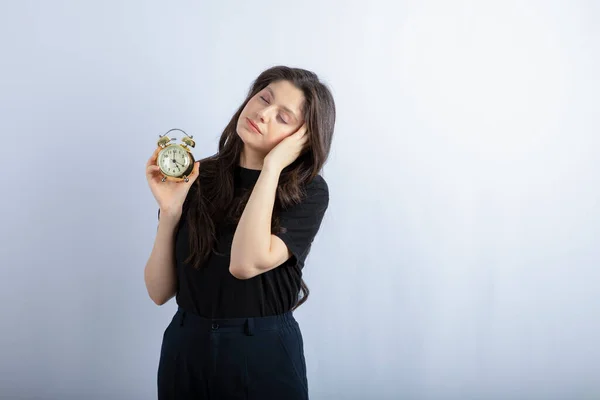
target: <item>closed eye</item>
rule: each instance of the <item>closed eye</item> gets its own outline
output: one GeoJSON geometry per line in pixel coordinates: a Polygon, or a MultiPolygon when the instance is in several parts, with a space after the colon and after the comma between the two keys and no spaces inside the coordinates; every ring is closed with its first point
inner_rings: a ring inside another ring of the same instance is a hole
{"type": "MultiPolygon", "coordinates": [[[[284,124],[288,124],[288,122],[284,120],[280,113],[277,117],[280,122],[284,124]]],[[[260,96],[260,99],[264,102],[268,104],[270,104],[268,100],[263,96],[260,96]]]]}

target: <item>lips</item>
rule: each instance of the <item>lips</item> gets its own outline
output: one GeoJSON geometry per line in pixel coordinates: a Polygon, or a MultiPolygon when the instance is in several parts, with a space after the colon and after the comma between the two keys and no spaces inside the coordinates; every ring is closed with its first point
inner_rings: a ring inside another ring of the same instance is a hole
{"type": "Polygon", "coordinates": [[[259,134],[262,134],[258,126],[251,119],[247,118],[246,119],[247,123],[252,130],[259,134]]]}

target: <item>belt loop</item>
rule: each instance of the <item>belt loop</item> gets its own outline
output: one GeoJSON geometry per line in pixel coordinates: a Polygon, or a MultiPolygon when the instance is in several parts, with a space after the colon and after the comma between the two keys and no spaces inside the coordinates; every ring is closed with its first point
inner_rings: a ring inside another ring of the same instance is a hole
{"type": "Polygon", "coordinates": [[[183,326],[185,317],[186,315],[186,313],[183,309],[181,312],[180,322],[180,326],[183,326]]]}
{"type": "Polygon", "coordinates": [[[246,321],[246,334],[249,336],[253,336],[254,334],[254,319],[252,318],[248,318],[246,321]]]}

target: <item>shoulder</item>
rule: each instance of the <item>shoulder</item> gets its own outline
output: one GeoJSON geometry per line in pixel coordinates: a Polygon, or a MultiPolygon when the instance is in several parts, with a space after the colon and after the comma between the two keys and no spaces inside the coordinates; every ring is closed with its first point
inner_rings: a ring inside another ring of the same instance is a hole
{"type": "Polygon", "coordinates": [[[309,183],[305,185],[305,189],[306,197],[315,197],[315,196],[324,198],[329,199],[329,189],[326,179],[321,175],[316,175],[309,183]]]}
{"type": "Polygon", "coordinates": [[[309,205],[314,208],[319,209],[327,209],[329,202],[329,190],[328,183],[322,175],[316,175],[311,181],[304,186],[303,191],[304,195],[303,196],[302,204],[309,205]]]}
{"type": "Polygon", "coordinates": [[[324,212],[328,208],[329,202],[329,188],[326,180],[321,175],[317,175],[309,182],[302,185],[300,198],[299,202],[290,205],[284,209],[285,211],[302,214],[307,213],[314,213],[319,214],[324,212]]]}
{"type": "Polygon", "coordinates": [[[320,174],[314,177],[306,186],[308,187],[306,188],[311,188],[317,190],[323,190],[328,192],[328,184],[324,177],[320,174]]]}

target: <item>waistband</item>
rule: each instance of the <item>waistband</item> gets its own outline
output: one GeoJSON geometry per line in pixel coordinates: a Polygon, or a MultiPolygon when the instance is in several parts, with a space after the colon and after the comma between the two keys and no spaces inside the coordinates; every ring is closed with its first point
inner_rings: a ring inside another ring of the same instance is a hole
{"type": "Polygon", "coordinates": [[[259,317],[229,318],[209,318],[201,316],[195,313],[184,309],[179,305],[174,318],[177,318],[180,326],[188,326],[193,329],[210,332],[238,332],[253,335],[255,331],[276,330],[288,325],[297,324],[291,310],[283,314],[271,316],[259,317]]]}

